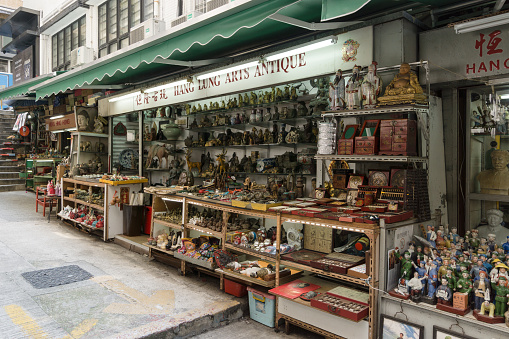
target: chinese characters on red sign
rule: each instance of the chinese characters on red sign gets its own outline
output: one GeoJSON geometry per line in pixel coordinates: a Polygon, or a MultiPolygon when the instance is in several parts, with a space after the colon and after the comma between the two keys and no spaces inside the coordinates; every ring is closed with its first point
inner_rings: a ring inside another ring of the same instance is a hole
{"type": "Polygon", "coordinates": [[[491,72],[500,70],[501,67],[509,69],[509,58],[504,60],[498,59],[492,59],[504,51],[501,47],[502,39],[500,30],[494,30],[494,31],[486,35],[480,32],[478,38],[475,42],[474,47],[479,52],[479,57],[484,59],[486,59],[478,63],[467,63],[466,68],[466,73],[467,75],[491,72]]]}

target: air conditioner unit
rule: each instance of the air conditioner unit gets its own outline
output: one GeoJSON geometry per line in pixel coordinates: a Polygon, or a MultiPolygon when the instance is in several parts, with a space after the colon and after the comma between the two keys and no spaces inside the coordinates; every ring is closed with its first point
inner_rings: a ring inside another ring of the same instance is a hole
{"type": "Polygon", "coordinates": [[[231,1],[229,0],[209,0],[206,4],[206,12],[209,12],[213,10],[229,3],[231,1]]]}
{"type": "Polygon", "coordinates": [[[183,15],[172,21],[171,22],[171,27],[174,27],[181,24],[193,19],[194,18],[204,13],[200,11],[193,11],[183,15]]]}
{"type": "Polygon", "coordinates": [[[71,51],[70,60],[70,67],[73,68],[92,62],[94,59],[94,53],[93,49],[88,47],[82,46],[79,47],[71,51]]]}
{"type": "Polygon", "coordinates": [[[165,22],[161,20],[153,19],[153,18],[145,21],[140,24],[133,27],[130,31],[130,44],[136,43],[165,30],[165,22]]]}

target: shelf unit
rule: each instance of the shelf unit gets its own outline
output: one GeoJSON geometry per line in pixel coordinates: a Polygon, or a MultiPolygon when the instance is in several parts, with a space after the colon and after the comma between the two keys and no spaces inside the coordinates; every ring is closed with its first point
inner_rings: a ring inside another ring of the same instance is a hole
{"type": "Polygon", "coordinates": [[[47,184],[49,180],[54,180],[56,176],[56,168],[57,162],[61,162],[61,158],[50,158],[46,159],[25,159],[25,168],[27,175],[25,182],[25,190],[34,190],[38,183],[47,184]],[[51,167],[50,175],[36,175],[38,167],[51,167]]]}
{"type": "MultiPolygon", "coordinates": [[[[370,286],[375,288],[369,288],[369,301],[370,305],[368,318],[369,326],[369,337],[374,339],[377,325],[377,304],[378,273],[379,267],[378,259],[380,230],[379,225],[359,223],[349,223],[332,220],[282,214],[269,211],[260,211],[232,206],[228,203],[197,198],[184,194],[171,194],[165,195],[152,193],[152,237],[156,236],[154,224],[158,224],[174,229],[183,231],[183,237],[188,237],[191,230],[197,231],[203,234],[209,234],[221,239],[221,249],[251,256],[267,261],[274,262],[276,267],[276,277],[272,286],[277,286],[299,277],[292,275],[293,279],[287,277],[281,278],[279,274],[279,265],[284,265],[294,270],[303,271],[335,279],[339,285],[343,282],[368,288],[368,285],[365,280],[344,274],[333,273],[294,262],[282,260],[279,252],[283,223],[291,223],[304,225],[315,225],[340,230],[352,231],[365,234],[369,238],[371,253],[369,267],[370,286]],[[277,229],[276,243],[277,253],[273,256],[231,244],[226,242],[227,226],[230,214],[235,214],[275,221],[277,229]],[[223,227],[221,232],[213,231],[206,228],[189,224],[188,209],[190,205],[199,206],[221,211],[223,216],[223,227]],[[173,207],[180,207],[182,211],[182,224],[171,223],[157,219],[154,215],[158,212],[168,210],[173,207]],[[166,201],[167,205],[163,208],[162,201],[166,201]]],[[[232,278],[242,281],[246,284],[266,286],[266,282],[257,281],[253,278],[232,273],[217,269],[216,272],[220,274],[220,289],[224,288],[224,278],[232,278]]],[[[278,319],[284,319],[292,323],[298,323],[299,321],[279,311],[278,306],[280,297],[276,297],[276,324],[278,319]]],[[[151,258],[154,251],[169,254],[169,251],[152,246],[148,246],[151,258]]],[[[305,327],[319,333],[330,333],[308,324],[305,327]]],[[[180,266],[181,273],[185,275],[187,262],[181,259],[180,266]]],[[[342,319],[355,327],[355,322],[342,319]]],[[[296,303],[291,300],[285,300],[286,303],[296,303]]],[[[306,307],[311,305],[298,301],[306,307]]],[[[328,314],[334,318],[336,315],[328,314]]]]}
{"type": "Polygon", "coordinates": [[[72,152],[71,159],[71,168],[78,164],[87,163],[94,158],[95,154],[100,157],[103,165],[103,172],[108,172],[108,134],[95,133],[91,132],[86,132],[72,131],[71,134],[71,148],[72,152]],[[90,142],[91,146],[91,150],[89,151],[82,150],[81,144],[86,142],[90,142]],[[101,153],[98,148],[100,143],[104,144],[103,145],[103,150],[101,153]]]}
{"type": "Polygon", "coordinates": [[[61,201],[61,206],[66,207],[64,206],[70,205],[74,208],[78,207],[78,205],[83,205],[101,212],[104,216],[104,228],[97,228],[91,227],[85,224],[69,218],[66,218],[60,215],[61,218],[70,222],[75,225],[80,225],[85,227],[90,230],[97,231],[101,231],[103,240],[105,241],[109,238],[108,215],[108,195],[106,187],[107,185],[103,183],[79,180],[67,178],[62,178],[61,181],[62,193],[66,190],[74,190],[78,188],[86,190],[97,188],[103,191],[104,196],[103,201],[103,206],[98,205],[91,202],[91,196],[88,201],[70,197],[68,195],[62,194],[61,201]]]}

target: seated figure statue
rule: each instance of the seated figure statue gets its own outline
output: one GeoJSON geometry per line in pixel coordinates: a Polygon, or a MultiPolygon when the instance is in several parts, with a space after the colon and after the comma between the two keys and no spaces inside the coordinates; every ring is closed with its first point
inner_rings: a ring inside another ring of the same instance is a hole
{"type": "Polygon", "coordinates": [[[409,63],[403,63],[400,67],[399,73],[397,74],[386,88],[384,96],[380,97],[379,101],[381,105],[399,104],[408,103],[417,103],[426,101],[426,97],[423,93],[423,90],[419,83],[417,75],[411,71],[409,63]]]}

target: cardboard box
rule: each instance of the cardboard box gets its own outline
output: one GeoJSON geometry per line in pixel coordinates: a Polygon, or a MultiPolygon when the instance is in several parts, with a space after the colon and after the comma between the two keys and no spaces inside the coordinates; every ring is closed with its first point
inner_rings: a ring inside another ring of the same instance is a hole
{"type": "Polygon", "coordinates": [[[468,295],[458,292],[455,292],[453,295],[453,306],[454,308],[463,309],[467,309],[468,305],[468,295]]]}

